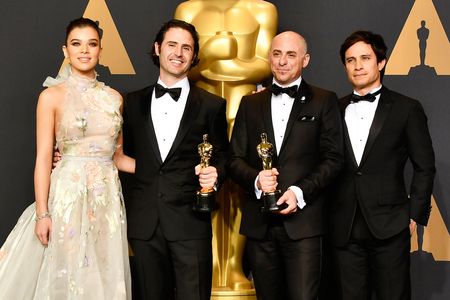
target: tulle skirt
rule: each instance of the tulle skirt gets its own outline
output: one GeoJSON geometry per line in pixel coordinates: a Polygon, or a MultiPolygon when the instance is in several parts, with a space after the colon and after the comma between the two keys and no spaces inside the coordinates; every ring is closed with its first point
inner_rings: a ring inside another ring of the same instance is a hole
{"type": "Polygon", "coordinates": [[[116,170],[111,161],[88,161],[84,162],[65,160],[53,171],[49,202],[49,210],[52,215],[52,229],[49,245],[45,248],[34,234],[35,222],[35,205],[31,205],[25,210],[0,250],[0,300],[6,300],[110,300],[122,300],[131,299],[131,283],[129,266],[128,247],[126,235],[126,219],[120,185],[116,170]]]}

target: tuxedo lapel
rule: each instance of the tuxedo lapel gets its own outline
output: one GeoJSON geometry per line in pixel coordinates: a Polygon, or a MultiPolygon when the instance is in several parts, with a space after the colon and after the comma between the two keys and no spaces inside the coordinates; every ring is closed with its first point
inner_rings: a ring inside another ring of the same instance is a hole
{"type": "Polygon", "coordinates": [[[364,150],[360,164],[361,167],[367,158],[369,153],[383,126],[388,116],[392,106],[392,101],[389,95],[389,91],[383,87],[375,114],[372,124],[370,128],[369,135],[364,150]]]}
{"type": "Polygon", "coordinates": [[[345,121],[344,119],[343,125],[344,137],[346,148],[345,146],[346,154],[346,158],[350,159],[352,163],[355,167],[356,168],[358,167],[352,146],[350,138],[348,133],[348,129],[345,121]]]}
{"type": "Polygon", "coordinates": [[[347,107],[350,103],[351,96],[348,96],[339,101],[339,106],[343,122],[343,128],[345,145],[346,157],[347,158],[351,160],[352,164],[355,168],[358,168],[358,164],[357,164],[351,141],[349,135],[347,125],[345,119],[345,111],[347,107]]]}
{"type": "Polygon", "coordinates": [[[167,161],[170,157],[177,149],[193,123],[193,119],[194,121],[199,108],[199,104],[198,100],[199,98],[197,94],[198,92],[197,88],[193,85],[191,85],[185,108],[179,127],[178,131],[170,150],[167,156],[165,161],[167,161]]]}
{"type": "Polygon", "coordinates": [[[145,127],[153,153],[157,159],[160,164],[162,164],[161,154],[160,153],[154,128],[153,123],[151,116],[151,111],[152,93],[154,88],[154,84],[144,91],[144,93],[141,99],[141,112],[143,113],[143,117],[145,121],[146,126],[145,127]]]}
{"type": "MultiPolygon", "coordinates": [[[[272,157],[276,159],[277,155],[277,150],[276,148],[274,132],[272,120],[271,105],[271,98],[272,94],[267,88],[266,90],[260,93],[262,99],[261,103],[261,107],[264,125],[265,133],[266,133],[268,138],[268,142],[272,144],[274,148],[274,153],[272,157]]],[[[260,135],[261,135],[262,132],[258,133],[254,133],[260,135]]]]}
{"type": "Polygon", "coordinates": [[[312,96],[311,91],[308,84],[302,79],[298,92],[298,95],[294,101],[289,117],[288,122],[286,126],[285,132],[282,144],[279,152],[281,156],[281,153],[285,145],[286,144],[293,126],[297,120],[303,108],[307,102],[311,100],[312,96]]]}

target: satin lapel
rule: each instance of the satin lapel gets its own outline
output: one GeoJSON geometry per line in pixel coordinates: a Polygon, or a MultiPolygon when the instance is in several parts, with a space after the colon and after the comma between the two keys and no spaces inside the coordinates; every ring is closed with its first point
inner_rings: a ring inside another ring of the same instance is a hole
{"type": "MultiPolygon", "coordinates": [[[[198,112],[199,108],[198,92],[196,87],[191,83],[190,89],[185,108],[179,127],[177,134],[165,161],[168,161],[173,154],[177,149],[192,125],[195,119],[198,112]]],[[[202,141],[200,139],[199,143],[202,141]]]]}
{"type": "Polygon", "coordinates": [[[345,111],[350,102],[350,96],[346,96],[346,97],[339,100],[339,106],[343,122],[343,126],[345,145],[346,157],[350,159],[354,167],[356,168],[358,167],[352,146],[350,138],[348,133],[348,129],[345,120],[345,111]]]}
{"type": "Polygon", "coordinates": [[[154,85],[152,85],[145,91],[143,96],[141,99],[141,111],[143,114],[143,118],[145,119],[146,123],[145,129],[149,138],[149,141],[154,154],[160,164],[162,164],[161,154],[160,153],[154,128],[153,123],[151,116],[151,108],[152,96],[154,85]]]}
{"type": "Polygon", "coordinates": [[[346,152],[346,157],[350,159],[351,159],[352,164],[355,166],[356,169],[358,167],[352,146],[350,138],[348,133],[348,129],[345,121],[344,119],[343,125],[344,133],[345,145],[346,145],[345,149],[347,153],[346,152]]]}
{"type": "Polygon", "coordinates": [[[298,94],[294,102],[290,113],[288,122],[286,126],[284,137],[281,148],[279,153],[281,154],[286,143],[288,139],[293,126],[297,120],[301,111],[308,101],[312,101],[312,96],[311,91],[308,84],[302,79],[299,89],[298,94]]]}
{"type": "MultiPolygon", "coordinates": [[[[271,106],[271,99],[272,95],[268,88],[262,92],[260,93],[261,101],[261,111],[263,118],[264,126],[265,134],[266,132],[268,138],[268,142],[272,144],[273,146],[274,152],[273,157],[274,161],[272,162],[275,162],[277,157],[277,151],[275,141],[273,125],[272,121],[271,106]]],[[[258,132],[260,133],[254,133],[259,135],[260,136],[262,132],[258,132]]],[[[256,118],[258,118],[257,115],[256,118]]]]}
{"type": "Polygon", "coordinates": [[[369,133],[368,139],[366,144],[360,164],[361,167],[367,158],[370,151],[382,128],[391,109],[392,105],[392,101],[389,96],[389,91],[385,88],[383,88],[375,114],[369,133]]]}

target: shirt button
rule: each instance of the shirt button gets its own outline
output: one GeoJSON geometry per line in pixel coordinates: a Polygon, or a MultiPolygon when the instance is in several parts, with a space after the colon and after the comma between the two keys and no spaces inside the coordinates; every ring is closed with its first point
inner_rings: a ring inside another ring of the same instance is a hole
{"type": "Polygon", "coordinates": [[[362,176],[362,172],[359,171],[357,172],[356,173],[357,176],[362,176]]]}

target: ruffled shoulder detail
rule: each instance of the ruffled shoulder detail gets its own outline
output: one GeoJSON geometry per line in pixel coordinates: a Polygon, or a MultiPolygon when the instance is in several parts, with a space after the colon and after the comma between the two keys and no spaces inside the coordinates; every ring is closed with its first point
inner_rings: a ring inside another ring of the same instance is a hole
{"type": "Polygon", "coordinates": [[[68,64],[63,67],[63,68],[59,73],[56,78],[55,78],[48,76],[46,79],[43,84],[43,87],[49,87],[57,85],[67,81],[67,80],[71,73],[71,69],[70,64],[68,64]]]}

